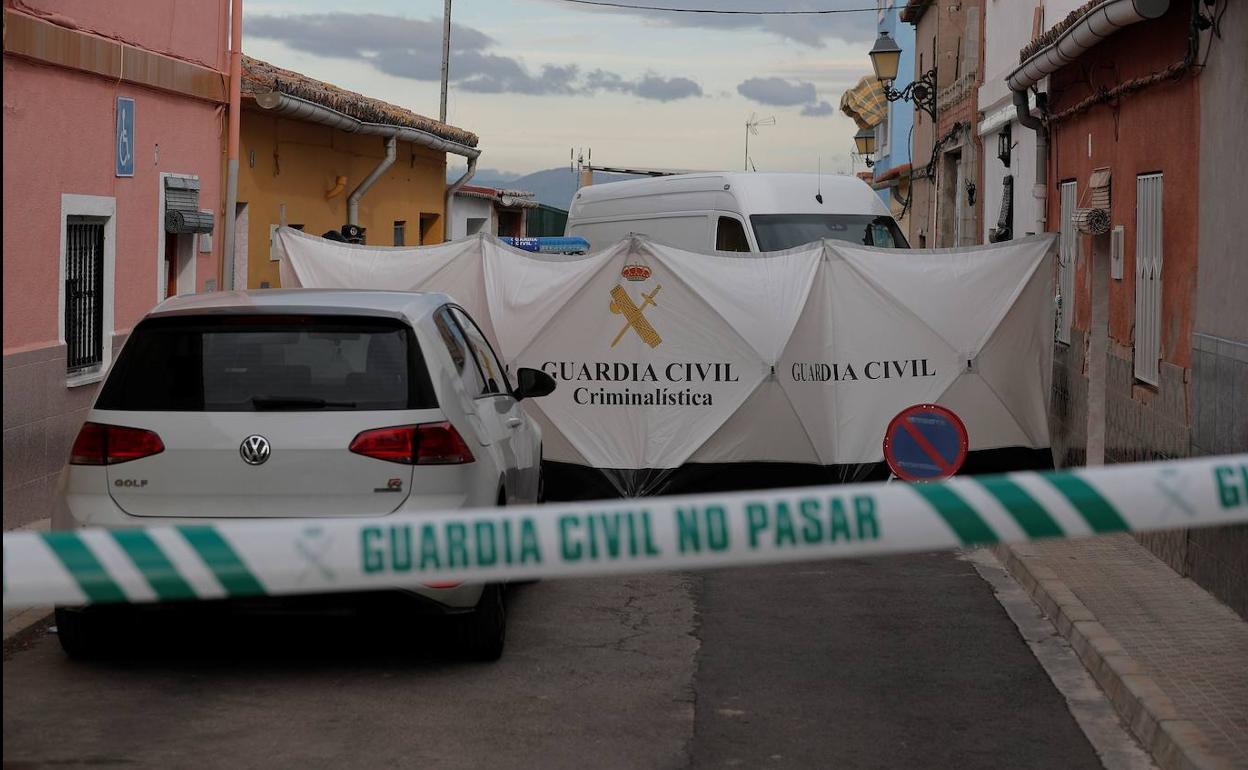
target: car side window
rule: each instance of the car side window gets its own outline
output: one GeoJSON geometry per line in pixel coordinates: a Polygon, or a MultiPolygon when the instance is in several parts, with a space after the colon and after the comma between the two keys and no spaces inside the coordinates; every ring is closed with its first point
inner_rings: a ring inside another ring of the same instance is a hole
{"type": "Polygon", "coordinates": [[[479,363],[486,382],[486,394],[511,394],[511,389],[505,371],[485,337],[475,323],[462,309],[453,308],[452,312],[476,356],[479,363]]]}
{"type": "Polygon", "coordinates": [[[470,351],[470,345],[457,324],[452,318],[450,308],[444,307],[437,311],[434,317],[435,325],[468,394],[474,398],[489,392],[476,360],[470,351]]]}

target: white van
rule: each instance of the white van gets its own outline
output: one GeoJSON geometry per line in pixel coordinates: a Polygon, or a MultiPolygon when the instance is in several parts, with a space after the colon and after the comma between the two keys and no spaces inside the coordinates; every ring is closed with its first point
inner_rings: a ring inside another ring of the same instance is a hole
{"type": "Polygon", "coordinates": [[[599,251],[633,234],[643,234],[656,241],[691,251],[765,252],[782,250],[829,238],[889,248],[910,248],[883,200],[862,180],[855,177],[792,173],[734,173],[724,172],[675,175],[581,187],[571,202],[565,235],[588,239],[591,251],[599,251]]]}

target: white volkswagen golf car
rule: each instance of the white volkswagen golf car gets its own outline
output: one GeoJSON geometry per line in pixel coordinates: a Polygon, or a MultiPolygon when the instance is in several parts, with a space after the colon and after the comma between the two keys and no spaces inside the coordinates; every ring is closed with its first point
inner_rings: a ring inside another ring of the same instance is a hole
{"type": "MultiPolygon", "coordinates": [[[[444,294],[345,290],[275,290],[206,294],[165,300],[135,327],[106,378],[71,451],[53,526],[118,528],[268,517],[362,517],[404,512],[536,502],[542,495],[540,429],[521,409],[519,400],[551,393],[556,383],[539,370],[519,369],[515,388],[483,333],[467,313],[444,294]]],[[[462,653],[478,659],[498,658],[505,638],[505,607],[501,585],[405,586],[425,606],[450,615],[462,653]]],[[[133,607],[57,608],[58,637],[69,655],[86,656],[108,646],[116,622],[133,607]]]]}

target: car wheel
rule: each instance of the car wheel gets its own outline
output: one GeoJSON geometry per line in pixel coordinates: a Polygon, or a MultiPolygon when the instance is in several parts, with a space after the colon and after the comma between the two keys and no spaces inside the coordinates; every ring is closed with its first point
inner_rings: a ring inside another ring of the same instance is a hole
{"type": "Polygon", "coordinates": [[[71,658],[81,660],[99,659],[117,651],[117,633],[123,629],[117,621],[121,619],[121,613],[114,608],[91,607],[85,608],[72,608],[56,607],[54,613],[58,639],[65,653],[71,658]]]}
{"type": "Polygon", "coordinates": [[[456,653],[468,659],[483,661],[494,661],[501,657],[505,645],[506,613],[504,587],[500,584],[487,584],[476,606],[470,613],[450,616],[453,626],[452,636],[456,653]]]}

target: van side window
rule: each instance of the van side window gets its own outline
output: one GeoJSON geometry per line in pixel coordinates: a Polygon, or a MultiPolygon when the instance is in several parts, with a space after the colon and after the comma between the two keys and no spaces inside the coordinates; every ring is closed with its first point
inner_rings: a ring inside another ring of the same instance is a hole
{"type": "Polygon", "coordinates": [[[715,249],[719,251],[742,252],[750,252],[750,246],[741,222],[733,218],[721,216],[718,220],[715,249]]]}

